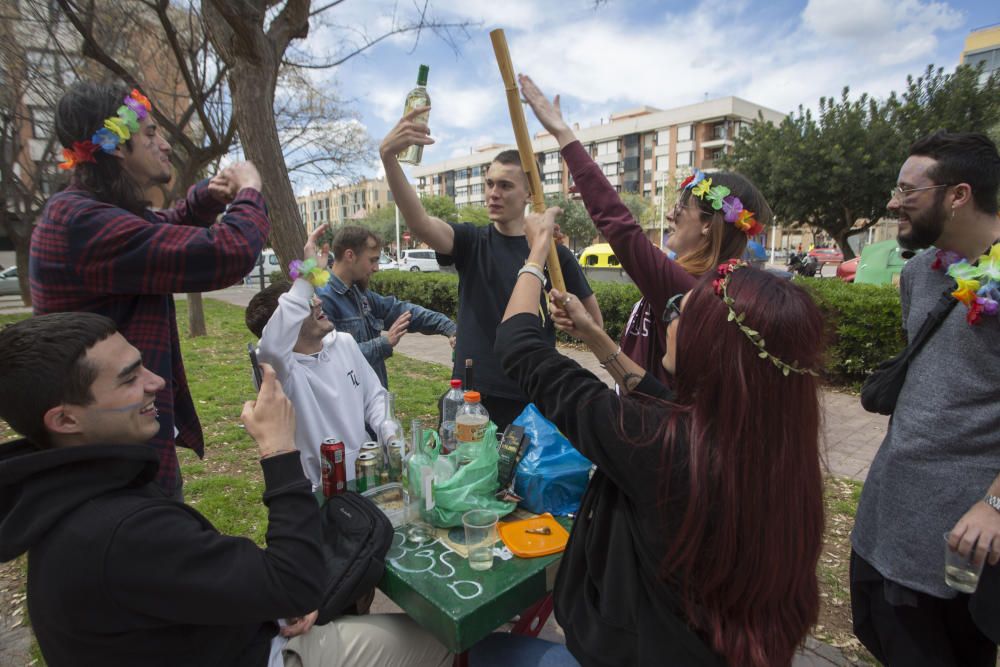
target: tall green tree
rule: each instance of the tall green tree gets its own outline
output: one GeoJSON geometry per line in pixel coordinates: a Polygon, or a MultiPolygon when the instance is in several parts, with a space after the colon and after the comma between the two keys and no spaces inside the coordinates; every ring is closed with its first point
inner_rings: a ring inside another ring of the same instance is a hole
{"type": "Polygon", "coordinates": [[[561,194],[557,195],[550,195],[545,198],[546,206],[559,206],[563,211],[556,221],[560,226],[561,231],[569,238],[571,247],[575,250],[580,246],[589,245],[597,234],[596,227],[588,214],[584,205],[578,200],[570,199],[561,194]]]}
{"type": "Polygon", "coordinates": [[[468,222],[480,227],[485,226],[491,223],[487,209],[481,206],[464,206],[458,210],[459,222],[468,222]]]}
{"type": "Polygon", "coordinates": [[[863,94],[853,100],[846,86],[839,99],[821,97],[817,118],[801,107],[777,125],[759,119],[738,137],[733,153],[724,160],[724,166],[745,174],[765,193],[779,222],[788,225],[806,224],[826,232],[837,242],[846,259],[855,256],[848,243],[849,237],[864,232],[884,215],[889,193],[911,142],[937,129],[986,132],[1000,123],[1000,75],[994,74],[982,87],[977,83],[979,70],[961,66],[951,75],[930,66],[923,76],[907,78],[907,90],[881,101],[863,94]]]}
{"type": "Polygon", "coordinates": [[[458,222],[458,210],[453,199],[449,197],[441,195],[421,196],[421,202],[428,215],[439,218],[447,222],[458,222]]]}

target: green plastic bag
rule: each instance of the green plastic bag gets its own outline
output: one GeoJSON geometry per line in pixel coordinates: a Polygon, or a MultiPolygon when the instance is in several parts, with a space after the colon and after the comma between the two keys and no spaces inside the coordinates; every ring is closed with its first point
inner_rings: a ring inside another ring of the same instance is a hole
{"type": "Polygon", "coordinates": [[[498,489],[497,467],[499,458],[496,442],[496,425],[490,422],[481,442],[461,443],[454,452],[442,456],[455,457],[460,461],[469,461],[459,467],[451,478],[442,482],[434,481],[433,488],[435,508],[425,514],[426,520],[438,527],[456,527],[462,525],[462,516],[467,510],[484,509],[493,511],[502,517],[514,510],[517,504],[496,500],[495,495],[498,489]]]}

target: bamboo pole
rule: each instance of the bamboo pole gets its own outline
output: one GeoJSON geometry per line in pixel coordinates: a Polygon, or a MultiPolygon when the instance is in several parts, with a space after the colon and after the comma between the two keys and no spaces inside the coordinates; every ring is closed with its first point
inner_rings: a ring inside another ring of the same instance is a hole
{"type": "MultiPolygon", "coordinates": [[[[537,170],[537,164],[534,156],[512,64],[504,32],[501,28],[489,32],[498,65],[504,84],[511,119],[522,167],[528,179],[532,197],[532,210],[538,213],[545,212],[544,195],[540,175],[537,170]]],[[[548,253],[548,270],[552,286],[564,293],[566,289],[554,239],[548,253]]]]}

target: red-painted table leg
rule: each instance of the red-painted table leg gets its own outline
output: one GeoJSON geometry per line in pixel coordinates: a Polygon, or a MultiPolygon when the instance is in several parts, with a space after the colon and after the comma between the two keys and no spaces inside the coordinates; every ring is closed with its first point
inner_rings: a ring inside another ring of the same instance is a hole
{"type": "Polygon", "coordinates": [[[468,652],[462,652],[454,656],[453,663],[453,667],[468,667],[468,652]]]}
{"type": "Polygon", "coordinates": [[[524,635],[533,637],[537,636],[547,621],[553,609],[553,595],[549,593],[537,603],[522,613],[520,618],[513,626],[511,633],[517,635],[524,635]]]}

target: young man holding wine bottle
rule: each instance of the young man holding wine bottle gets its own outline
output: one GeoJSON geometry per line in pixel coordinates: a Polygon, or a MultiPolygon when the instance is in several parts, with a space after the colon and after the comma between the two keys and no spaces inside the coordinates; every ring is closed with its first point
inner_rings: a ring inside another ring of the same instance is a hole
{"type": "MultiPolygon", "coordinates": [[[[458,337],[453,377],[461,377],[466,358],[474,361],[476,386],[465,388],[481,391],[483,404],[500,431],[516,418],[528,402],[518,386],[505,375],[492,352],[496,330],[517,279],[518,272],[527,260],[529,249],[524,233],[524,215],[530,196],[528,180],[516,151],[503,151],[492,161],[487,172],[485,195],[491,225],[479,228],[469,223],[455,224],[428,215],[407,180],[396,156],[411,147],[433,144],[428,127],[417,119],[430,108],[418,107],[407,112],[382,142],[380,152],[389,186],[409,229],[438,253],[438,261],[443,265],[454,265],[459,275],[458,337]]],[[[558,250],[567,291],[577,296],[597,322],[603,324],[599,306],[576,260],[567,248],[559,245],[558,250]]],[[[554,346],[555,336],[551,321],[546,317],[545,336],[554,346]]],[[[539,268],[527,266],[541,277],[545,276],[539,268]]]]}

